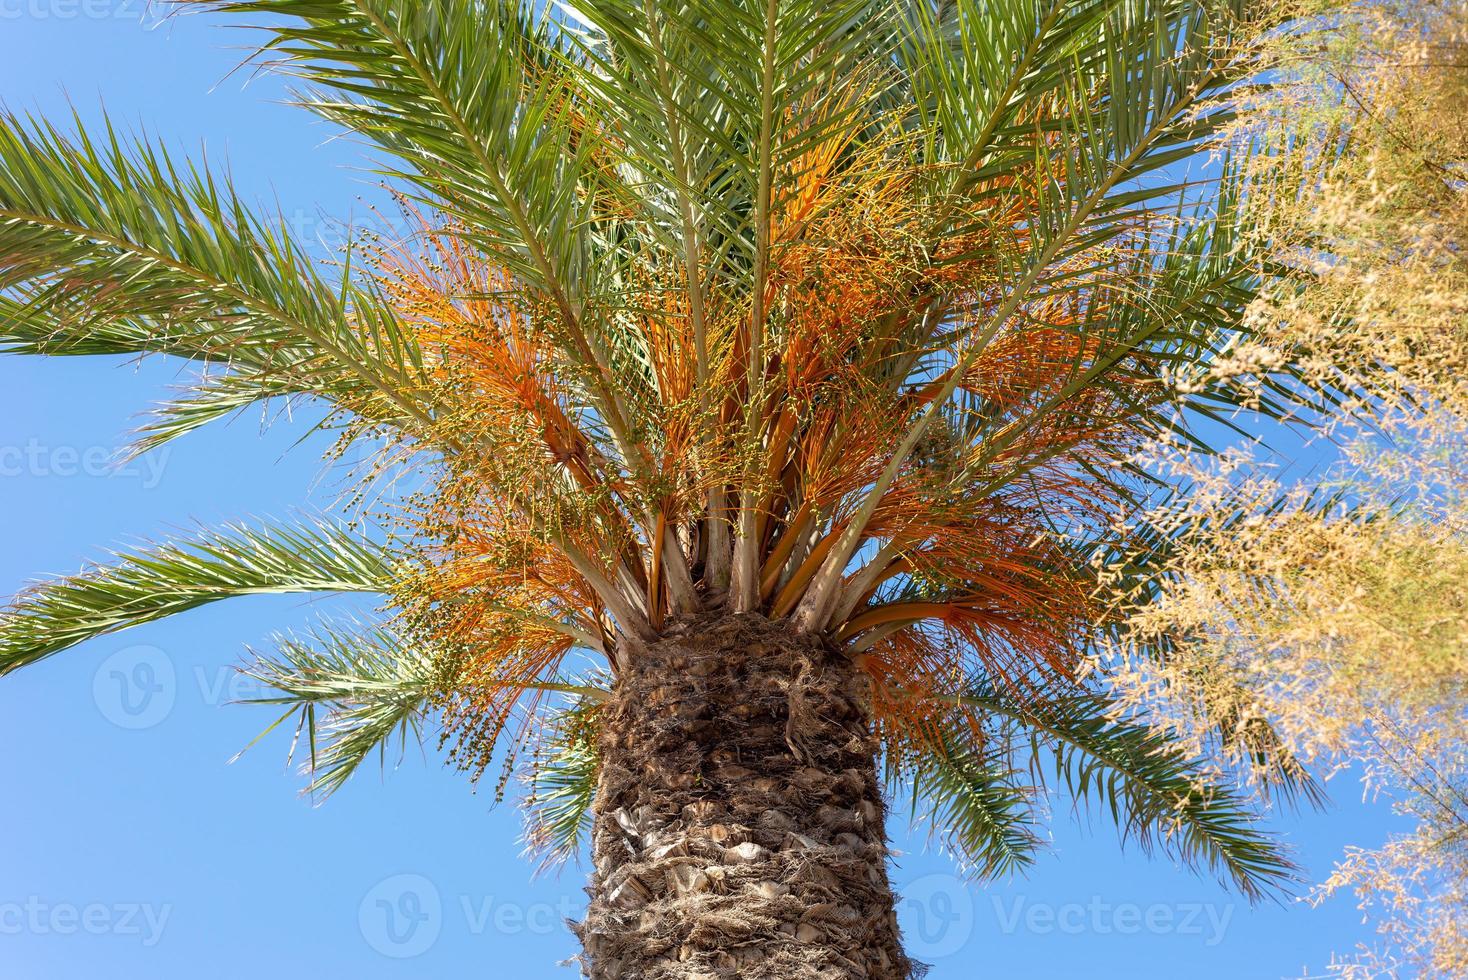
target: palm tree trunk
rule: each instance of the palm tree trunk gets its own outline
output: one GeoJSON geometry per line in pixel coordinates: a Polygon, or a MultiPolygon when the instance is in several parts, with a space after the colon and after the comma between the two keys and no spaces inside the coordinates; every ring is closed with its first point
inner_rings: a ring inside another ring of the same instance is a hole
{"type": "Polygon", "coordinates": [[[579,927],[585,972],[596,980],[653,980],[738,978],[907,980],[914,972],[901,947],[886,863],[883,802],[877,773],[866,678],[844,656],[778,622],[748,614],[705,618],[631,656],[605,709],[588,914],[579,927]]]}

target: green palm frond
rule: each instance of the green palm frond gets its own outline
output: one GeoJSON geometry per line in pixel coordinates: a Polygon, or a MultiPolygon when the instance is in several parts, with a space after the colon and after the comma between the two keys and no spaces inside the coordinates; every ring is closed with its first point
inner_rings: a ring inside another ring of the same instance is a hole
{"type": "Polygon", "coordinates": [[[911,796],[911,817],[941,839],[946,849],[978,878],[995,878],[1017,873],[1031,866],[1041,845],[1034,814],[1035,789],[1016,781],[1020,775],[1008,764],[1006,756],[992,745],[981,749],[956,728],[943,732],[941,744],[906,750],[889,748],[886,758],[889,790],[895,798],[904,787],[911,796]]]}
{"type": "Polygon", "coordinates": [[[258,658],[241,672],[280,693],[246,699],[246,703],[285,706],[285,711],[256,741],[291,717],[297,718],[296,739],[307,738],[309,791],[329,795],[341,787],[375,750],[385,767],[390,745],[396,737],[400,749],[420,742],[435,688],[436,669],[431,655],[409,646],[387,626],[349,627],[324,624],[306,634],[277,637],[275,655],[258,658]]]}
{"type": "Polygon", "coordinates": [[[527,776],[528,790],[523,802],[526,821],[527,850],[542,856],[545,865],[563,861],[576,853],[588,835],[600,764],[596,733],[598,701],[584,698],[547,719],[527,776]]]}
{"type": "Polygon", "coordinates": [[[925,158],[965,164],[965,183],[979,178],[978,164],[991,163],[995,148],[1024,127],[1024,110],[1060,89],[1074,70],[1077,57],[1094,48],[1099,26],[1108,11],[1120,6],[1113,2],[1069,2],[1065,0],[948,0],[938,5],[919,2],[898,4],[901,42],[896,51],[906,84],[894,94],[894,101],[913,110],[913,128],[925,135],[925,158]]]}
{"type": "Polygon", "coordinates": [[[936,19],[926,5],[910,5],[910,42],[902,47],[909,101],[929,141],[928,160],[954,166],[951,194],[1036,195],[1040,206],[1033,251],[1061,257],[1095,239],[1115,233],[1107,225],[1137,212],[1140,206],[1176,195],[1176,180],[1142,180],[1189,156],[1228,117],[1227,108],[1210,102],[1238,81],[1242,70],[1229,43],[1240,4],[1202,0],[1097,0],[1093,2],[956,0],[946,18],[936,19]],[[1033,168],[1036,180],[1009,188],[993,179],[1033,168]],[[1063,107],[1061,112],[1039,112],[1046,107],[1063,107]]]}
{"type": "Polygon", "coordinates": [[[0,615],[0,676],[87,640],[186,611],[218,600],[249,595],[321,592],[381,593],[392,589],[396,560],[375,542],[328,522],[302,522],[254,527],[235,525],[204,533],[189,540],[119,553],[111,564],[88,567],[76,575],[41,583],[20,594],[0,615]]]}
{"type": "Polygon", "coordinates": [[[70,136],[48,124],[0,112],[0,293],[0,349],[13,353],[80,354],[161,353],[234,364],[297,390],[341,397],[356,412],[421,432],[431,412],[422,404],[421,355],[382,297],[353,282],[348,263],[336,279],[328,279],[281,225],[258,218],[214,174],[180,162],[150,142],[126,140],[108,124],[104,136],[95,139],[80,127],[70,136]]]}
{"type": "Polygon", "coordinates": [[[195,338],[160,334],[147,322],[120,315],[87,319],[83,329],[76,326],[85,316],[82,306],[68,310],[42,287],[32,287],[37,299],[33,301],[26,298],[27,289],[13,286],[10,294],[0,294],[0,353],[57,356],[138,355],[164,352],[206,363],[223,362],[242,355],[237,349],[234,355],[222,347],[195,338]]]}
{"type": "Polygon", "coordinates": [[[691,194],[702,218],[736,237],[735,249],[746,257],[738,266],[753,270],[760,226],[774,200],[769,182],[814,145],[851,124],[852,118],[830,113],[822,125],[792,125],[817,111],[831,95],[861,81],[891,51],[896,39],[889,5],[877,0],[736,0],[693,0],[675,5],[646,4],[638,0],[592,0],[573,7],[592,40],[578,46],[589,62],[581,80],[626,146],[628,162],[667,196],[652,194],[654,204],[671,202],[678,190],[691,194]],[[646,97],[628,100],[624,93],[643,89],[646,97]]]}
{"type": "Polygon", "coordinates": [[[583,203],[576,194],[585,160],[575,150],[574,123],[548,21],[524,4],[494,0],[482,3],[463,0],[186,0],[185,5],[246,17],[269,36],[260,49],[260,59],[295,76],[308,86],[299,96],[304,106],[368,139],[390,155],[383,172],[418,189],[428,203],[461,217],[477,240],[506,262],[519,276],[567,302],[584,269],[583,203]]]}
{"type": "Polygon", "coordinates": [[[1278,842],[1258,827],[1258,816],[1247,800],[1202,762],[1185,754],[1165,732],[1118,716],[1118,706],[1104,695],[1086,692],[1023,700],[991,684],[978,684],[958,699],[965,707],[978,709],[1015,727],[1012,738],[1028,740],[1032,751],[1032,772],[1041,777],[1049,759],[1055,777],[1078,803],[1095,802],[1109,814],[1125,840],[1134,840],[1147,851],[1156,846],[1187,865],[1212,869],[1253,901],[1268,896],[1294,880],[1297,868],[1283,853],[1278,842]]]}
{"type": "Polygon", "coordinates": [[[387,155],[380,172],[427,207],[460,223],[462,236],[513,274],[518,288],[538,293],[555,313],[554,330],[559,349],[600,418],[624,448],[634,442],[619,384],[612,378],[613,351],[627,346],[594,302],[607,274],[599,271],[591,236],[593,207],[607,189],[623,200],[633,196],[615,170],[597,158],[608,136],[591,131],[582,116],[557,27],[542,8],[505,0],[187,0],[185,4],[248,17],[268,36],[259,57],[305,82],[300,104],[372,142],[387,155]]]}
{"type": "MultiPolygon", "coordinates": [[[[1093,5],[1066,5],[1055,17],[1077,17],[1059,40],[1049,37],[1056,20],[1047,16],[1017,31],[997,48],[1022,61],[1031,50],[1045,50],[1054,88],[1042,79],[1033,93],[1025,77],[1017,119],[1027,125],[983,127],[956,160],[946,142],[937,138],[931,147],[955,173],[946,193],[955,202],[974,196],[999,211],[1012,204],[1021,210],[1027,244],[1015,257],[1004,237],[986,236],[996,254],[966,251],[950,260],[989,258],[998,265],[1005,289],[925,411],[913,420],[801,602],[796,621],[807,628],[823,623],[830,612],[839,579],[844,575],[878,506],[925,435],[959,394],[962,378],[992,340],[1027,305],[1067,295],[1074,289],[1077,271],[1069,261],[1107,245],[1125,245],[1160,219],[1159,209],[1178,204],[1181,185],[1165,176],[1168,168],[1194,156],[1231,116],[1222,99],[1249,71],[1229,43],[1232,12],[1227,5],[1181,0],[1105,0],[1093,5]]],[[[946,38],[922,65],[909,68],[913,78],[929,78],[935,94],[912,99],[919,107],[941,97],[939,83],[957,92],[975,69],[970,56],[954,58],[946,38]]],[[[932,232],[934,244],[971,229],[949,223],[949,215],[974,213],[972,200],[967,208],[939,207],[932,232]]],[[[975,0],[960,17],[976,31],[988,31],[986,5],[975,0]]],[[[1089,368],[1077,360],[1077,373],[1098,376],[1127,355],[1129,344],[1121,343],[1116,354],[1089,368]]],[[[997,111],[1009,112],[1007,95],[997,111]]],[[[1170,321],[1173,329],[1191,318],[1170,321]]]]}
{"type": "MultiPolygon", "coordinates": [[[[1046,426],[1075,429],[1079,440],[1087,431],[1083,424],[1069,425],[1078,403],[1102,390],[1126,407],[1125,424],[1141,439],[1169,435],[1196,440],[1192,430],[1199,415],[1214,417],[1251,403],[1258,413],[1280,419],[1299,406],[1283,389],[1270,389],[1270,378],[1208,379],[1206,366],[1245,333],[1241,322],[1258,273],[1235,239],[1241,218],[1236,208],[1212,204],[1213,214],[1184,216],[1137,247],[1118,249],[1100,284],[1092,283],[1089,301],[1098,312],[1075,327],[1096,345],[1088,364],[1078,365],[1072,378],[999,432],[985,432],[974,466],[987,465],[1030,432],[1046,426]],[[1140,375],[1152,382],[1138,393],[1137,379],[1140,375]]],[[[1069,451],[1071,443],[1057,439],[1046,455],[1025,460],[1023,465],[1000,470],[987,486],[992,492],[1021,480],[1032,470],[1069,451]]],[[[976,415],[982,426],[983,413],[959,402],[960,416],[976,415]]],[[[1125,491],[1124,481],[1108,480],[1125,491]]]]}
{"type": "Polygon", "coordinates": [[[231,418],[253,408],[266,410],[273,401],[288,407],[318,398],[336,412],[346,405],[355,404],[351,388],[319,378],[304,392],[298,377],[271,370],[248,369],[236,364],[232,370],[202,373],[179,396],[155,406],[148,412],[144,423],[131,433],[129,452],[134,455],[145,453],[213,422],[231,418]]]}

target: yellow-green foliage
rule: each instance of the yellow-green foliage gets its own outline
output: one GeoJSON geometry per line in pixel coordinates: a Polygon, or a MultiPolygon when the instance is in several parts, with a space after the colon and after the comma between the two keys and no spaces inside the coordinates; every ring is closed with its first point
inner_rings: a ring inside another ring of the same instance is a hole
{"type": "Polygon", "coordinates": [[[1251,771],[1267,789],[1276,761],[1290,753],[1324,770],[1353,767],[1417,827],[1374,850],[1351,848],[1315,897],[1353,890],[1377,923],[1378,938],[1331,965],[1341,977],[1468,977],[1468,563],[1468,118],[1468,3],[1289,4],[1273,41],[1280,83],[1247,99],[1235,133],[1252,151],[1244,192],[1260,222],[1258,233],[1276,262],[1271,284],[1249,310],[1255,340],[1214,366],[1214,374],[1237,375],[1303,355],[1315,380],[1347,390],[1346,409],[1319,423],[1321,434],[1343,448],[1329,480],[1290,485],[1246,454],[1208,465],[1166,448],[1148,461],[1197,482],[1189,504],[1152,515],[1158,530],[1175,542],[1171,566],[1142,603],[1132,595],[1128,632],[1107,653],[1131,704],[1151,711],[1226,767],[1251,771]],[[1284,753],[1266,751],[1242,737],[1251,718],[1272,724],[1284,753]]]}
{"type": "Polygon", "coordinates": [[[1462,125],[1468,100],[1468,5],[1459,0],[1390,0],[1380,3],[1317,3],[1287,3],[1285,14],[1320,12],[1276,33],[1273,43],[1280,83],[1247,99],[1235,133],[1254,148],[1249,174],[1258,232],[1276,259],[1291,270],[1257,300],[1251,311],[1255,323],[1283,349],[1302,347],[1311,352],[1318,375],[1375,383],[1378,396],[1423,389],[1446,401],[1468,398],[1468,127],[1462,125]],[[1390,386],[1382,388],[1382,367],[1389,369],[1390,386]]]}
{"type": "Polygon", "coordinates": [[[1344,976],[1468,976],[1468,744],[1468,498],[1453,488],[1464,486],[1463,421],[1440,413],[1417,428],[1417,443],[1397,429],[1393,448],[1363,441],[1349,452],[1344,504],[1323,508],[1267,478],[1198,470],[1204,490],[1192,506],[1156,516],[1178,542],[1169,573],[1150,602],[1132,609],[1127,641],[1108,652],[1128,701],[1162,718],[1199,750],[1212,750],[1221,766],[1242,769],[1266,780],[1276,759],[1254,753],[1258,746],[1216,739],[1219,718],[1257,718],[1270,723],[1286,751],[1323,769],[1358,766],[1371,794],[1384,793],[1398,810],[1419,820],[1417,828],[1374,851],[1351,849],[1316,897],[1350,887],[1380,915],[1381,943],[1333,966],[1344,976]],[[1164,661],[1138,653],[1167,642],[1173,652],[1164,661]]]}

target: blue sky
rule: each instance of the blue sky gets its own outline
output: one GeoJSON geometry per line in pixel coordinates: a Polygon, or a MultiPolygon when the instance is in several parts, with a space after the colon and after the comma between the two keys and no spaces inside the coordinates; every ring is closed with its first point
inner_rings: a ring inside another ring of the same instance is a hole
{"type": "MultiPolygon", "coordinates": [[[[273,718],[264,709],[228,704],[244,691],[230,669],[245,647],[343,604],[286,598],[237,601],[86,644],[0,681],[0,979],[39,980],[297,977],[442,978],[493,973],[526,978],[574,977],[560,962],[577,949],[561,920],[583,904],[581,867],[538,877],[518,852],[519,814],[441,763],[430,745],[382,775],[367,771],[324,806],[310,806],[285,758],[290,734],[279,730],[232,765],[228,761],[273,718]]],[[[1116,833],[1098,816],[1078,822],[1057,802],[1053,849],[1024,880],[969,887],[893,814],[895,868],[908,942],[935,980],[966,978],[1277,978],[1320,973],[1331,953],[1365,938],[1349,897],[1314,908],[1288,901],[1253,908],[1208,879],[1116,843],[1116,833]]],[[[256,415],[199,432],[121,470],[102,465],[143,410],[183,377],[176,363],[0,358],[0,591],[6,595],[39,575],[70,572],[111,546],[153,538],[196,524],[254,516],[284,516],[329,505],[342,475],[320,463],[321,440],[296,445],[303,429],[284,421],[263,432],[256,415]]],[[[71,104],[90,121],[104,102],[116,121],[160,135],[171,147],[228,165],[242,192],[282,211],[303,235],[330,234],[328,220],[365,215],[363,200],[378,199],[357,148],[305,114],[283,105],[279,82],[232,72],[250,39],[213,18],[189,17],[149,30],[142,0],[0,0],[0,101],[59,120],[71,104]]],[[[1382,808],[1362,805],[1355,782],[1333,783],[1334,811],[1274,820],[1311,873],[1322,874],[1347,843],[1376,844],[1391,826],[1382,808]]]]}

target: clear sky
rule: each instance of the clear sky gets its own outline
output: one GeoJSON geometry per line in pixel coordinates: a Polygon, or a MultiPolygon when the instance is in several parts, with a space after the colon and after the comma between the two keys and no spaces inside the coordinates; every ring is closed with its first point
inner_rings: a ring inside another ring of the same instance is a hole
{"type": "MultiPolygon", "coordinates": [[[[260,977],[447,978],[465,976],[574,977],[558,964],[577,950],[562,921],[584,904],[580,866],[541,876],[518,853],[519,814],[442,764],[431,745],[384,773],[366,772],[322,807],[299,797],[300,777],[284,763],[291,736],[280,729],[233,765],[227,763],[273,717],[264,709],[227,703],[243,694],[229,667],[274,630],[302,626],[339,601],[240,600],[95,641],[0,681],[0,980],[241,980],[260,977]]],[[[1287,900],[1254,908],[1205,878],[1118,844],[1101,815],[1075,821],[1066,802],[1057,801],[1053,849],[1024,880],[970,887],[894,813],[895,881],[903,893],[902,918],[910,947],[936,980],[979,978],[1273,979],[1321,973],[1331,953],[1365,938],[1349,897],[1314,908],[1287,900]]],[[[121,471],[102,465],[141,412],[181,379],[178,363],[0,358],[0,594],[41,575],[70,572],[108,547],[153,538],[198,522],[290,514],[329,505],[339,476],[319,462],[319,440],[296,445],[303,428],[282,420],[264,433],[255,414],[196,433],[121,471]]],[[[362,197],[378,199],[357,148],[302,112],[283,105],[280,83],[232,72],[250,39],[213,18],[187,17],[149,30],[144,0],[0,0],[0,101],[59,120],[72,105],[89,121],[103,103],[119,123],[152,131],[174,148],[228,164],[241,191],[281,210],[307,236],[330,231],[325,218],[363,217],[362,197]]],[[[1382,808],[1363,806],[1350,779],[1333,782],[1334,811],[1274,820],[1312,873],[1323,874],[1346,843],[1377,844],[1391,826],[1382,808]]]]}

